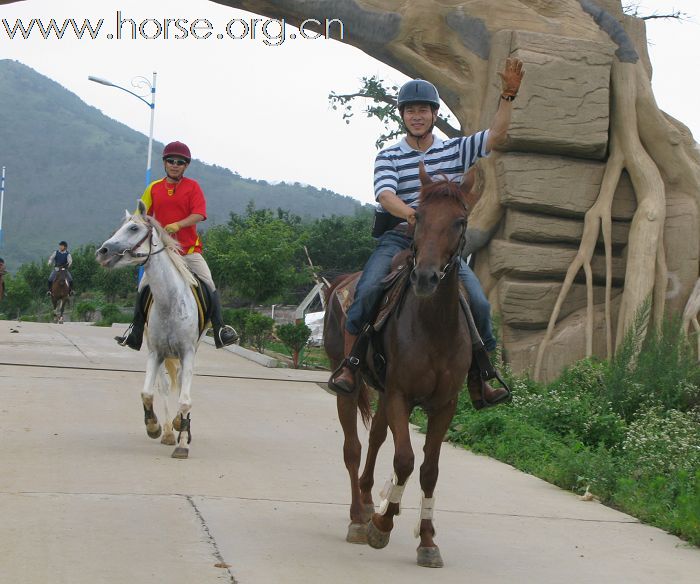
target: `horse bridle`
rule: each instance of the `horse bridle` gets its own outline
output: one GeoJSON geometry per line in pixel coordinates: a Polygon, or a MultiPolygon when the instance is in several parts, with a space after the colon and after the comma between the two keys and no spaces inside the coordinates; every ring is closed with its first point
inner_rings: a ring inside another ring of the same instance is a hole
{"type": "Polygon", "coordinates": [[[123,257],[127,254],[134,258],[141,258],[146,257],[146,261],[139,265],[143,266],[147,263],[151,256],[160,253],[166,249],[165,245],[161,248],[154,252],[153,249],[153,232],[154,228],[152,224],[146,223],[147,227],[147,232],[142,239],[137,242],[133,247],[125,249],[121,253],[116,254],[123,257]],[[148,253],[138,252],[134,252],[133,250],[138,248],[149,239],[149,248],[148,253]]]}
{"type": "MultiPolygon", "coordinates": [[[[466,215],[468,215],[468,207],[461,201],[465,214],[465,220],[458,245],[454,253],[450,259],[445,265],[442,270],[438,272],[439,278],[441,281],[449,274],[450,270],[460,263],[464,249],[466,245],[466,238],[467,224],[466,215]]],[[[416,262],[417,248],[415,244],[415,232],[411,246],[411,258],[413,265],[412,271],[416,269],[416,262]]]]}

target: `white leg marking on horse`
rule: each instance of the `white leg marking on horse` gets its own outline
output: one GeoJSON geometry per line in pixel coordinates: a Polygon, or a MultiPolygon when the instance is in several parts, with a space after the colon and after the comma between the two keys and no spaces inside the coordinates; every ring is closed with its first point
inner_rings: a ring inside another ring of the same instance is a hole
{"type": "Polygon", "coordinates": [[[388,479],[380,493],[381,500],[378,513],[381,515],[385,514],[390,503],[394,503],[399,505],[399,509],[395,515],[400,515],[400,505],[404,490],[408,481],[408,476],[404,485],[398,485],[398,478],[396,473],[392,473],[392,476],[388,479]]]}
{"type": "Polygon", "coordinates": [[[432,520],[433,516],[435,501],[435,497],[430,498],[426,498],[424,494],[422,494],[420,510],[420,514],[418,522],[414,530],[414,535],[416,538],[420,537],[420,532],[421,524],[422,520],[432,520]]]}

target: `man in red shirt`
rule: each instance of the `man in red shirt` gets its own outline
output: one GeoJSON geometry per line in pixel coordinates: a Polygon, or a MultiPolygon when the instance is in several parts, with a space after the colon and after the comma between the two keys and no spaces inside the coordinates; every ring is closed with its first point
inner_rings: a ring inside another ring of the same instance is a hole
{"type": "MultiPolygon", "coordinates": [[[[185,177],[184,174],[191,160],[190,150],[184,143],[175,141],[164,147],[163,158],[166,176],[148,185],[142,197],[149,215],[153,216],[180,244],[183,258],[192,272],[197,275],[212,293],[212,312],[211,319],[214,330],[215,345],[218,349],[236,342],[239,337],[233,327],[223,324],[220,300],[209,268],[202,255],[202,242],[197,233],[196,224],[206,219],[206,202],[201,187],[195,180],[185,177]]],[[[141,310],[139,300],[135,311],[133,323],[126,335],[115,338],[121,344],[140,351],[145,323],[145,316],[141,310]]]]}

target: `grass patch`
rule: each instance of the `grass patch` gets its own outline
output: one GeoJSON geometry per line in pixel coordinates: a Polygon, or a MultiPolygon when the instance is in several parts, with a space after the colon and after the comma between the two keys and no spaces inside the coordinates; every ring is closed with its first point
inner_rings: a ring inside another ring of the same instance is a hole
{"type": "MultiPolygon", "coordinates": [[[[466,388],[460,396],[457,411],[446,438],[479,453],[486,454],[565,489],[581,494],[588,489],[603,502],[700,546],[700,366],[679,331],[678,321],[670,318],[659,332],[654,330],[642,344],[633,329],[612,362],[585,360],[573,365],[551,384],[538,384],[527,378],[506,374],[515,395],[512,404],[478,412],[473,409],[466,388]],[[633,343],[639,343],[640,352],[633,351],[633,343]]],[[[427,417],[417,409],[412,419],[424,432],[427,417]]]]}

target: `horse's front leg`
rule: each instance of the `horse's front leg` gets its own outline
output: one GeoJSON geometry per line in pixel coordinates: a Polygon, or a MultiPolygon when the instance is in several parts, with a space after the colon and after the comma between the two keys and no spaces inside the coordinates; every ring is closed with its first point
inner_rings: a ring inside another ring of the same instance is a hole
{"type": "Polygon", "coordinates": [[[393,475],[386,484],[381,494],[382,499],[378,513],[374,514],[368,526],[368,542],[370,546],[380,550],[387,545],[394,525],[393,517],[400,514],[400,507],[404,489],[408,479],[414,468],[414,455],[410,440],[409,421],[410,409],[403,396],[397,392],[392,392],[387,388],[386,402],[384,408],[388,424],[391,429],[394,439],[395,452],[393,464],[394,470],[393,475]]]}
{"type": "Polygon", "coordinates": [[[173,424],[170,417],[169,404],[169,396],[171,385],[176,387],[178,382],[176,377],[177,373],[176,365],[174,364],[172,359],[166,359],[164,365],[160,367],[158,372],[160,393],[163,400],[164,408],[164,421],[163,435],[160,443],[172,446],[176,444],[176,439],[173,430],[173,424]],[[169,373],[166,375],[166,368],[169,373]]]}
{"type": "Polygon", "coordinates": [[[358,408],[357,403],[357,394],[351,396],[337,395],[337,408],[339,420],[344,434],[343,452],[345,465],[350,478],[351,496],[350,516],[351,522],[348,528],[346,539],[349,543],[366,543],[366,528],[367,520],[363,515],[358,478],[361,454],[361,444],[358,436],[357,425],[358,408]]]}
{"type": "Polygon", "coordinates": [[[154,439],[160,437],[162,430],[155,413],[153,404],[155,380],[162,361],[155,352],[151,352],[148,357],[146,368],[146,373],[144,381],[144,385],[141,394],[144,411],[144,421],[148,436],[154,439]]]}
{"type": "Polygon", "coordinates": [[[420,537],[420,544],[417,550],[417,564],[424,567],[443,567],[443,563],[438,546],[434,542],[435,531],[433,523],[434,491],[438,476],[438,466],[442,442],[455,412],[457,401],[456,397],[445,406],[428,414],[428,423],[424,449],[424,461],[420,469],[420,481],[422,493],[420,516],[415,532],[416,537],[420,537]]]}
{"type": "Polygon", "coordinates": [[[179,407],[173,423],[174,428],[179,431],[177,445],[171,456],[174,458],[183,459],[188,458],[189,452],[189,445],[191,441],[190,417],[191,403],[191,387],[193,375],[194,361],[194,350],[188,352],[182,356],[180,362],[181,368],[179,374],[179,382],[180,390],[178,403],[179,407]]]}

